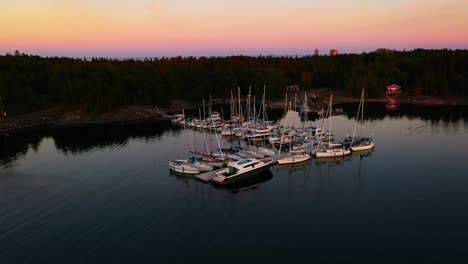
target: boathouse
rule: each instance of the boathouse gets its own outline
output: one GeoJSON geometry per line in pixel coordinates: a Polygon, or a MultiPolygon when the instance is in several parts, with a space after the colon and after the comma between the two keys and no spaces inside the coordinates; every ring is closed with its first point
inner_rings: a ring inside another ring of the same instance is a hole
{"type": "Polygon", "coordinates": [[[397,85],[393,84],[388,86],[387,86],[386,90],[386,94],[388,95],[397,94],[401,94],[401,87],[397,85]]]}

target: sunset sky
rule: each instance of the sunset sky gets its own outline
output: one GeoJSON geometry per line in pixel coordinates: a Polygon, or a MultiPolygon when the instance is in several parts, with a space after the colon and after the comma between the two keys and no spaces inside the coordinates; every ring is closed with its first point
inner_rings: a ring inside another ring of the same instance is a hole
{"type": "Polygon", "coordinates": [[[366,0],[242,0],[230,1],[208,0],[100,0],[1,0],[0,5],[0,53],[19,51],[44,56],[71,56],[76,57],[91,56],[114,57],[194,56],[252,55],[310,55],[316,47],[323,54],[336,47],[341,53],[359,53],[384,47],[394,49],[435,48],[468,48],[468,0],[398,0],[388,1],[366,0]]]}

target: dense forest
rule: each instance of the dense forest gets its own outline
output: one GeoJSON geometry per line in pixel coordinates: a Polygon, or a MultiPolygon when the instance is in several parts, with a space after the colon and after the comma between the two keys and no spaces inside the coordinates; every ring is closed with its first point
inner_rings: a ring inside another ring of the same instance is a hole
{"type": "Polygon", "coordinates": [[[244,96],[251,85],[253,93],[260,97],[265,84],[267,91],[267,98],[281,98],[284,94],[286,85],[299,84],[303,90],[326,87],[353,96],[358,96],[362,88],[366,88],[369,97],[381,96],[388,84],[395,83],[403,87],[403,91],[409,95],[429,95],[439,97],[461,97],[468,96],[468,50],[431,50],[397,51],[381,49],[370,53],[329,56],[282,57],[265,56],[255,57],[242,56],[201,58],[192,57],[156,58],[140,60],[131,59],[127,60],[96,58],[80,59],[51,57],[47,58],[18,53],[0,56],[0,94],[4,108],[11,114],[18,114],[57,106],[78,107],[89,112],[103,112],[118,107],[130,105],[167,105],[172,99],[184,99],[197,102],[208,98],[209,94],[214,98],[228,98],[231,90],[236,90],[239,86],[244,96]]]}

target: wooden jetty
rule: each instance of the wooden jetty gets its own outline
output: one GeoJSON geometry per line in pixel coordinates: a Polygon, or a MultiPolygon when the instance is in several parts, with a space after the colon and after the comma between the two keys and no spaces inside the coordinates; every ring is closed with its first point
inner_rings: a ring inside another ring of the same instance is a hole
{"type": "Polygon", "coordinates": [[[225,168],[221,168],[221,169],[214,170],[212,171],[199,174],[195,175],[195,178],[200,180],[204,182],[210,182],[212,178],[214,178],[215,177],[217,172],[221,171],[225,168]]]}

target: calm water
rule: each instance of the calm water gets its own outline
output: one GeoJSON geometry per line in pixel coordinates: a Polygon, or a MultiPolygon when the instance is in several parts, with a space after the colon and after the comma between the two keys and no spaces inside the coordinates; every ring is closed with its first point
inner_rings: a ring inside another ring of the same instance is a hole
{"type": "MultiPolygon", "coordinates": [[[[363,261],[368,262],[467,262],[468,255],[468,107],[428,107],[402,106],[397,111],[387,112],[384,105],[375,104],[368,107],[364,133],[371,133],[376,142],[375,152],[328,163],[310,162],[303,166],[285,168],[274,166],[270,172],[242,185],[227,189],[171,174],[167,165],[168,160],[183,156],[195,144],[200,150],[205,141],[203,134],[189,130],[152,127],[76,129],[31,133],[0,138],[0,263],[176,263],[266,262],[271,263],[300,262],[310,263],[363,261]]],[[[339,139],[354,128],[355,105],[347,105],[343,109],[348,115],[333,117],[332,130],[339,139]]],[[[206,134],[207,145],[216,144],[216,139],[206,134]]]]}

